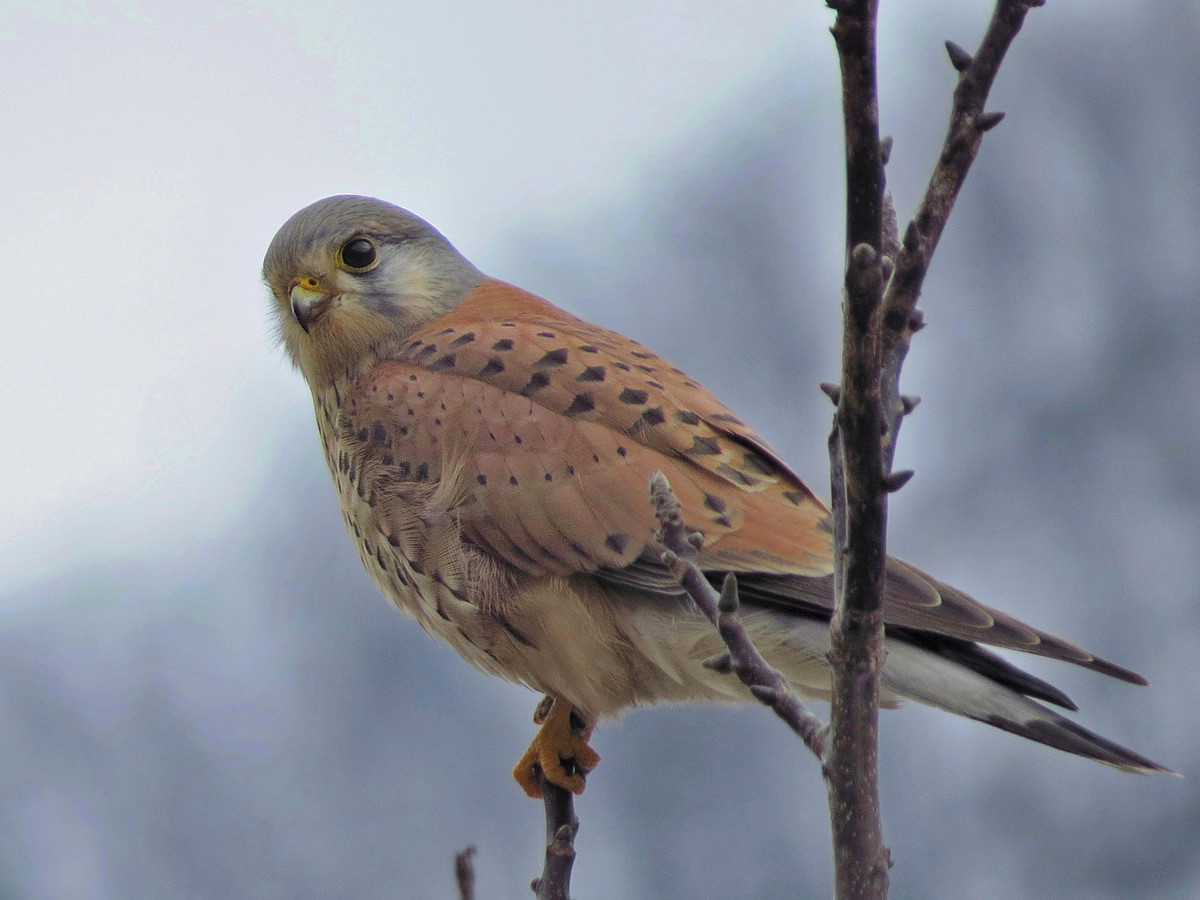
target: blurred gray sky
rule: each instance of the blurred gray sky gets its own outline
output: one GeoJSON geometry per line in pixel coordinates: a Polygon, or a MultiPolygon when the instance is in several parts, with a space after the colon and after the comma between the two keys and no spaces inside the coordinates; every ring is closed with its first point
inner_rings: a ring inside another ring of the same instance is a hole
{"type": "MultiPolygon", "coordinates": [[[[531,734],[532,694],[478,675],[389,609],[359,571],[322,464],[305,389],[271,343],[257,267],[274,229],[299,206],[344,190],[387,197],[430,219],[482,268],[656,347],[748,416],[824,494],[829,409],[814,384],[836,376],[842,186],[831,15],[817,3],[383,4],[321,8],[288,4],[8,3],[0,4],[3,147],[0,228],[9,302],[0,305],[0,377],[8,387],[0,429],[0,804],[0,898],[453,897],[451,853],[477,843],[481,897],[521,897],[538,864],[541,808],[522,799],[506,774],[531,734]]],[[[1132,778],[920,709],[885,717],[885,816],[896,859],[893,897],[1200,897],[1200,734],[1194,666],[1200,630],[1200,321],[1197,298],[1200,221],[1200,14],[1193,3],[1056,0],[1031,15],[994,92],[1009,117],[987,140],[925,288],[929,321],[906,366],[906,387],[926,400],[903,434],[900,464],[919,473],[893,504],[891,548],[981,597],[1143,671],[1156,686],[1139,691],[1080,672],[1032,664],[1080,701],[1083,722],[1192,775],[1190,780],[1132,778]]],[[[822,784],[806,755],[760,710],[674,709],[631,715],[596,738],[605,761],[584,795],[576,894],[584,898],[780,897],[828,890],[828,840],[822,784]]],[[[902,213],[913,207],[941,139],[952,81],[940,41],[976,42],[989,6],[933,1],[886,4],[882,45],[884,130],[897,138],[890,177],[902,213]]]]}

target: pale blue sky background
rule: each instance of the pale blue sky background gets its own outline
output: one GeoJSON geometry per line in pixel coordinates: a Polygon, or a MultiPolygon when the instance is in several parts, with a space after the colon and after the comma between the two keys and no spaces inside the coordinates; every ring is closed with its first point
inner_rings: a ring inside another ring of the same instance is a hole
{"type": "MultiPolygon", "coordinates": [[[[0,279],[0,385],[0,898],[452,897],[451,854],[477,843],[481,898],[522,897],[539,860],[540,808],[523,800],[506,774],[531,734],[532,694],[478,675],[387,607],[360,573],[324,472],[305,388],[272,344],[258,268],[273,231],[297,208],[332,192],[374,193],[426,216],[482,268],[659,348],[749,417],[824,494],[829,410],[815,383],[836,377],[842,181],[832,14],[816,2],[401,4],[0,2],[0,279]]],[[[926,286],[928,321],[906,368],[906,387],[925,399],[903,434],[900,463],[919,474],[894,502],[892,549],[980,596],[1146,673],[1156,686],[1143,692],[1062,667],[1033,666],[1081,702],[1081,721],[1190,774],[1188,781],[1135,779],[917,708],[884,718],[885,815],[897,861],[893,896],[1184,898],[1200,895],[1200,730],[1194,656],[1200,633],[1200,320],[1196,306],[1200,225],[1200,14],[1192,2],[1053,1],[1032,13],[994,92],[1009,119],[989,136],[926,286]]],[[[779,897],[828,892],[828,842],[823,791],[812,764],[761,710],[684,709],[633,714],[597,736],[605,762],[585,794],[576,895],[606,898],[779,897]]],[[[881,54],[885,130],[897,138],[890,175],[902,212],[912,209],[942,136],[952,78],[940,41],[976,44],[990,4],[930,0],[885,4],[881,54]]]]}

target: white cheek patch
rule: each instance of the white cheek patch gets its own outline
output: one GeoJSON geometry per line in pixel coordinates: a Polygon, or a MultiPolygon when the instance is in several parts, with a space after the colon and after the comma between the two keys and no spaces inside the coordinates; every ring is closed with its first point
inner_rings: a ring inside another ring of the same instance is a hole
{"type": "Polygon", "coordinates": [[[392,288],[397,295],[423,297],[428,296],[433,287],[433,282],[428,254],[420,252],[411,242],[386,248],[384,261],[380,268],[386,277],[390,277],[392,288]]]}

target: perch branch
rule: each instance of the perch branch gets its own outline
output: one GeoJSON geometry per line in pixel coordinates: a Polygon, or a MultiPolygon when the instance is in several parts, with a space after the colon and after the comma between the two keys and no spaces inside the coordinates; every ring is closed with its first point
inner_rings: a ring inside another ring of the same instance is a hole
{"type": "Polygon", "coordinates": [[[696,547],[684,521],[680,503],[663,473],[657,472],[650,478],[650,495],[660,527],[656,538],[667,548],[662,559],[696,605],[717,628],[728,651],[705,661],[705,665],[717,671],[734,673],[759,701],[772,709],[820,760],[824,762],[826,726],[804,706],[781,675],[767,663],[752,642],[739,615],[739,603],[735,575],[727,574],[719,596],[695,561],[696,547]]]}
{"type": "Polygon", "coordinates": [[[887,896],[890,855],[883,841],[878,784],[878,675],[883,659],[882,595],[885,575],[887,492],[883,478],[887,471],[881,436],[884,422],[880,393],[880,324],[885,272],[894,268],[887,254],[895,240],[884,187],[884,161],[892,146],[880,140],[876,61],[876,0],[839,0],[833,32],[842,74],[847,183],[846,234],[847,260],[844,283],[842,371],[837,412],[829,441],[833,515],[835,608],[830,629],[831,702],[830,747],[826,766],[835,866],[836,898],[883,898],[887,896]]]}
{"type": "Polygon", "coordinates": [[[573,843],[579,829],[579,821],[574,810],[572,794],[567,790],[549,782],[539,768],[539,776],[544,804],[547,842],[543,873],[531,883],[531,888],[538,900],[569,900],[571,875],[576,853],[573,843]]]}

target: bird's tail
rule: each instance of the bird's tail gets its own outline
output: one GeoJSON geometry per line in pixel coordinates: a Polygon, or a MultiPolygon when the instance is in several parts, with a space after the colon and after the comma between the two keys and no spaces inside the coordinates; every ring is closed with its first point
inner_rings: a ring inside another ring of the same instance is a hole
{"type": "Polygon", "coordinates": [[[992,726],[1042,744],[1130,772],[1178,774],[1146,757],[1092,732],[1015,690],[965,666],[909,644],[891,641],[881,675],[882,685],[900,695],[992,726]]]}

